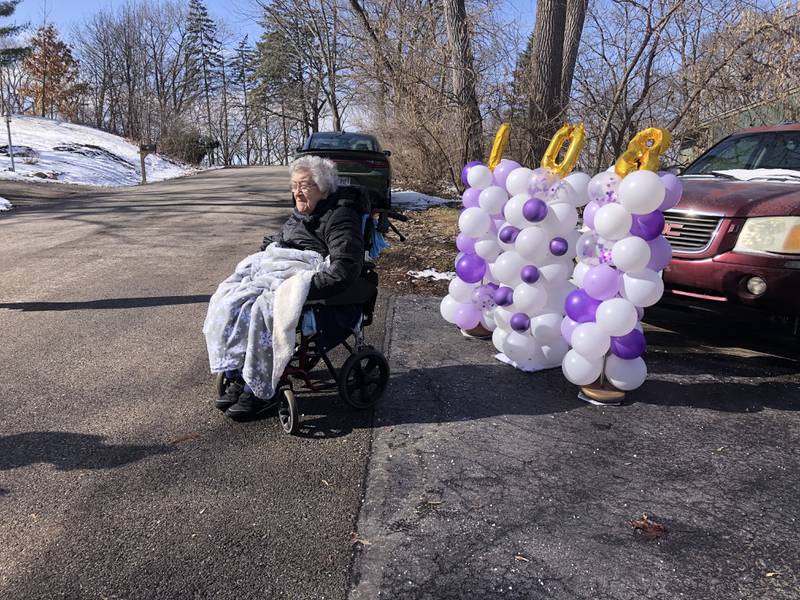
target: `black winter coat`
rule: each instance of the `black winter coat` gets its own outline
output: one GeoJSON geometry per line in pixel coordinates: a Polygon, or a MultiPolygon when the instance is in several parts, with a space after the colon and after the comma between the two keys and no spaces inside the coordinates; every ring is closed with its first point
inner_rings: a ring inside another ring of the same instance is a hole
{"type": "Polygon", "coordinates": [[[364,256],[364,249],[362,229],[362,218],[365,211],[364,200],[357,190],[344,188],[321,200],[311,215],[304,215],[294,209],[292,214],[282,227],[278,235],[265,237],[262,249],[270,242],[276,242],[283,247],[316,251],[324,257],[330,256],[330,269],[326,272],[318,272],[312,279],[308,300],[326,299],[341,293],[351,286],[361,273],[364,256]]]}

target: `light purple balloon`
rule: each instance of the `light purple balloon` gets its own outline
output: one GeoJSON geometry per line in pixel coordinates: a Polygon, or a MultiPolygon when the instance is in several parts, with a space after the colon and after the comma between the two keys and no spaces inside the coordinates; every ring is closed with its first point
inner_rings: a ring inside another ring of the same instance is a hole
{"type": "Polygon", "coordinates": [[[662,234],[665,222],[663,214],[658,209],[648,214],[642,215],[638,215],[634,214],[632,220],[632,225],[630,229],[630,233],[647,241],[652,240],[662,234]]]}
{"type": "Polygon", "coordinates": [[[612,353],[622,359],[629,360],[640,357],[646,351],[646,343],[644,334],[637,329],[633,329],[626,335],[616,337],[612,335],[610,347],[612,353]]]}
{"type": "Polygon", "coordinates": [[[585,290],[581,289],[572,291],[566,298],[565,303],[565,312],[571,319],[580,323],[590,322],[595,320],[596,312],[601,302],[587,294],[585,290]]]}
{"type": "Polygon", "coordinates": [[[459,233],[456,239],[456,245],[458,249],[462,252],[469,253],[474,253],[474,248],[476,239],[468,236],[463,233],[459,233]]]}
{"type": "Polygon", "coordinates": [[[565,316],[561,323],[560,330],[563,338],[567,343],[571,345],[571,336],[575,329],[580,323],[572,319],[568,316],[565,316]]]}
{"type": "Polygon", "coordinates": [[[478,307],[470,303],[461,303],[455,312],[454,319],[455,324],[462,329],[468,330],[476,327],[480,323],[481,313],[478,307]]]}
{"type": "Polygon", "coordinates": [[[647,268],[656,271],[663,270],[670,262],[672,258],[672,247],[664,236],[660,236],[648,242],[651,252],[651,258],[647,265],[647,268]]]}
{"type": "Polygon", "coordinates": [[[507,178],[510,172],[520,167],[521,165],[515,161],[507,159],[502,159],[493,172],[495,183],[499,186],[505,188],[507,178]]]}
{"type": "Polygon", "coordinates": [[[593,298],[599,300],[606,300],[614,297],[618,292],[620,288],[620,281],[619,272],[612,267],[606,264],[600,264],[589,269],[586,273],[583,280],[583,287],[587,294],[593,298]]]}
{"type": "Polygon", "coordinates": [[[672,173],[666,172],[662,174],[660,172],[660,178],[666,189],[665,197],[659,209],[662,211],[670,209],[677,205],[683,193],[683,185],[680,179],[672,173]]]}
{"type": "Polygon", "coordinates": [[[468,283],[477,283],[482,279],[486,271],[486,262],[480,257],[471,253],[465,253],[457,259],[455,266],[455,270],[458,276],[464,281],[468,283]]]}
{"type": "Polygon", "coordinates": [[[479,198],[481,190],[474,188],[469,188],[465,190],[462,196],[462,200],[464,208],[479,207],[479,198]]]}
{"type": "Polygon", "coordinates": [[[596,201],[592,200],[584,207],[583,214],[583,223],[588,227],[594,231],[594,218],[597,211],[602,206],[596,201]]]}
{"type": "Polygon", "coordinates": [[[479,161],[471,161],[465,165],[462,169],[461,174],[461,179],[464,186],[468,186],[469,184],[467,179],[467,175],[470,168],[474,166],[484,164],[479,161]]]}

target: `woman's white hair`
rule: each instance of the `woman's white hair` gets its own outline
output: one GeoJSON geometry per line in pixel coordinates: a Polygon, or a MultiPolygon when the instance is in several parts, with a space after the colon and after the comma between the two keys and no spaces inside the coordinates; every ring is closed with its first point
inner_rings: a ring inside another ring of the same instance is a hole
{"type": "Polygon", "coordinates": [[[338,186],[338,180],[336,164],[332,161],[318,156],[311,155],[307,155],[296,159],[290,164],[290,177],[299,171],[302,171],[310,173],[315,183],[325,198],[331,193],[335,192],[338,186]]]}

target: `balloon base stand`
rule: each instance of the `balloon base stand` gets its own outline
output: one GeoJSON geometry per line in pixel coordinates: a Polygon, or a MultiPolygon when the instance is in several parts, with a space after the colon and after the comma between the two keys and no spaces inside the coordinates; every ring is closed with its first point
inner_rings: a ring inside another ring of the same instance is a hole
{"type": "Polygon", "coordinates": [[[517,369],[522,371],[531,373],[558,368],[560,368],[560,363],[554,365],[550,365],[532,362],[518,363],[512,360],[502,353],[499,353],[494,356],[499,361],[512,366],[517,369]]]}
{"type": "Polygon", "coordinates": [[[585,386],[581,386],[578,395],[579,399],[594,405],[603,406],[618,406],[622,404],[625,397],[625,393],[615,388],[606,382],[602,383],[598,382],[585,386]]]}
{"type": "Polygon", "coordinates": [[[464,337],[478,339],[492,339],[492,332],[487,329],[480,324],[476,327],[468,330],[460,329],[461,332],[464,337]]]}

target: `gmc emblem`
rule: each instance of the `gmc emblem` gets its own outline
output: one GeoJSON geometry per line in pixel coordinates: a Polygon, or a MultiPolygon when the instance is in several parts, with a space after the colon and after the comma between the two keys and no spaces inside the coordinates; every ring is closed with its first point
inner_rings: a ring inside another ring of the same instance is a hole
{"type": "Polygon", "coordinates": [[[663,236],[681,237],[681,233],[679,230],[683,228],[685,224],[677,223],[672,223],[666,222],[662,232],[663,236]]]}

